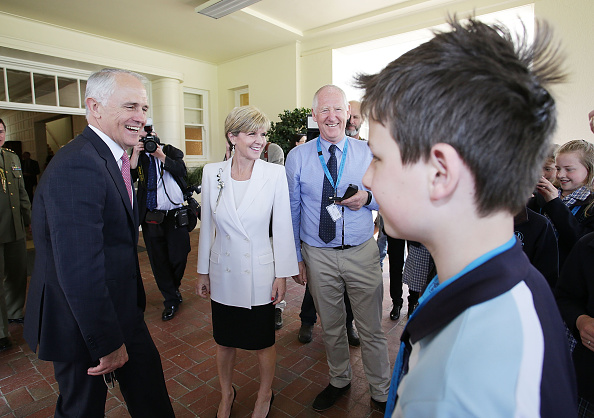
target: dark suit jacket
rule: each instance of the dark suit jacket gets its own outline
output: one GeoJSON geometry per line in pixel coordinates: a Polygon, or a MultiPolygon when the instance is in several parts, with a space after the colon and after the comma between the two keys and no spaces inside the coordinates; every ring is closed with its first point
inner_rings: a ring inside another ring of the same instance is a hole
{"type": "Polygon", "coordinates": [[[34,268],[28,294],[24,336],[33,352],[39,343],[39,359],[55,361],[95,361],[119,348],[141,323],[146,301],[139,268],[137,253],[138,227],[137,204],[132,208],[120,170],[109,148],[88,126],[82,134],[59,151],[48,166],[38,186],[33,214],[33,231],[36,254],[34,268]]]}
{"type": "MultiPolygon", "coordinates": [[[[139,157],[139,168],[131,170],[133,182],[138,181],[139,218],[142,223],[143,222],[146,214],[147,179],[150,160],[146,153],[142,152],[139,157]]],[[[165,162],[163,165],[163,169],[169,172],[176,180],[179,185],[180,179],[182,182],[186,174],[186,167],[183,158],[184,155],[182,151],[168,144],[163,146],[163,151],[166,156],[165,162]]],[[[160,176],[158,172],[156,176],[160,176]]]]}
{"type": "Polygon", "coordinates": [[[37,161],[32,159],[22,160],[21,167],[22,165],[22,171],[24,178],[26,187],[32,187],[38,184],[37,175],[40,174],[40,169],[39,165],[37,161]]]}

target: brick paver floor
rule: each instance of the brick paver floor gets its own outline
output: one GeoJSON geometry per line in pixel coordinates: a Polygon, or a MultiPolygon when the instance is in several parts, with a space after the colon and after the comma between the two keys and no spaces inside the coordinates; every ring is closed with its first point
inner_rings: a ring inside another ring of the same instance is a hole
{"type": "MultiPolygon", "coordinates": [[[[198,229],[191,233],[192,248],[181,290],[184,301],[174,319],[167,322],[161,321],[162,299],[154,280],[146,252],[139,251],[140,264],[147,296],[146,322],[162,358],[164,372],[169,393],[177,417],[215,417],[220,396],[214,355],[216,351],[210,318],[210,303],[195,294],[198,229]]],[[[353,373],[352,388],[331,409],[320,414],[310,407],[315,397],[328,383],[328,368],[319,324],[314,327],[314,340],[305,346],[297,341],[297,334],[300,326],[299,311],[304,289],[292,281],[288,281],[283,327],[276,333],[277,367],[273,387],[275,398],[270,417],[382,417],[380,413],[371,407],[368,387],[363,370],[360,348],[350,348],[353,373]]],[[[10,324],[10,330],[13,348],[0,353],[0,417],[31,417],[40,418],[53,416],[58,387],[53,375],[53,364],[38,359],[24,343],[21,324],[10,324]]],[[[231,417],[250,417],[258,388],[258,365],[254,353],[238,350],[233,384],[237,387],[237,396],[231,417]]],[[[391,301],[389,297],[388,263],[386,259],[384,271],[383,327],[388,339],[390,364],[394,362],[398,349],[399,338],[406,321],[405,314],[397,321],[390,321],[391,301]]],[[[106,404],[106,417],[130,417],[117,387],[110,390],[106,404]]]]}

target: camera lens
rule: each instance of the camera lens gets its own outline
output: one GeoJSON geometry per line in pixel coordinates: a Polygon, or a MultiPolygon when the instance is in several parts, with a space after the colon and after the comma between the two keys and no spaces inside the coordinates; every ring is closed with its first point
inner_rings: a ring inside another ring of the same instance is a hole
{"type": "Polygon", "coordinates": [[[155,152],[157,148],[157,144],[154,140],[150,139],[149,139],[145,141],[144,146],[146,152],[151,153],[155,152]]]}

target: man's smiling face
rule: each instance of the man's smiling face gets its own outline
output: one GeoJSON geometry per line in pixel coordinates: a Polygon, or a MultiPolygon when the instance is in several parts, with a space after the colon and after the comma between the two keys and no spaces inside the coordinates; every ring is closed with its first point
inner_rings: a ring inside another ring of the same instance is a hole
{"type": "Polygon", "coordinates": [[[327,87],[320,91],[317,98],[317,104],[316,109],[313,109],[313,119],[317,122],[322,138],[332,143],[337,143],[343,139],[345,135],[346,122],[349,117],[349,106],[340,90],[331,87],[327,87]]]}
{"type": "Polygon", "coordinates": [[[127,74],[118,74],[116,80],[116,86],[112,94],[105,104],[99,104],[97,108],[98,109],[97,126],[101,131],[107,135],[124,149],[131,147],[137,144],[141,133],[146,121],[146,115],[148,108],[148,103],[146,91],[142,83],[134,76],[127,74]]]}

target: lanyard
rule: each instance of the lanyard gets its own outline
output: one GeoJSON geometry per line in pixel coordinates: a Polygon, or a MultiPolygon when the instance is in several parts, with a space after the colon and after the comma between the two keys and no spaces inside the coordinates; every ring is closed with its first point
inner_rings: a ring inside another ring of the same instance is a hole
{"type": "Polygon", "coordinates": [[[317,149],[319,158],[326,176],[334,190],[336,195],[337,186],[340,182],[345,164],[348,147],[348,139],[346,140],[344,148],[342,152],[342,157],[341,162],[337,176],[336,185],[333,179],[329,172],[327,165],[323,157],[321,146],[320,136],[317,139],[317,149]]]}

